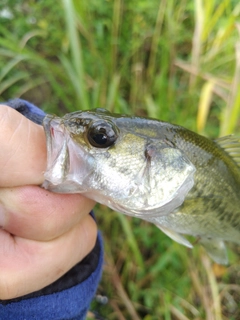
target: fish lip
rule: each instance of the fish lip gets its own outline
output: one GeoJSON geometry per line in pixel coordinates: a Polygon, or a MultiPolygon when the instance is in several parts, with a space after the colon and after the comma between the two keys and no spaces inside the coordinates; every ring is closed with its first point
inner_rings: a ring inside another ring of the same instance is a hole
{"type": "Polygon", "coordinates": [[[43,126],[45,131],[47,148],[47,167],[45,173],[44,172],[45,181],[43,185],[46,189],[50,182],[55,185],[59,184],[63,182],[68,170],[69,165],[68,152],[68,142],[69,136],[66,132],[66,130],[62,123],[62,119],[51,115],[47,115],[43,120],[43,126]]]}

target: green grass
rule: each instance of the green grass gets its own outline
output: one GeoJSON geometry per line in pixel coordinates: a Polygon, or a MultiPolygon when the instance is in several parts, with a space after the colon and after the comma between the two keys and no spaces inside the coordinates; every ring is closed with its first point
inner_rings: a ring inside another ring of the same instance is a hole
{"type": "MultiPolygon", "coordinates": [[[[59,114],[80,109],[104,107],[111,111],[153,117],[182,125],[210,137],[234,133],[239,134],[240,98],[240,5],[238,0],[164,0],[160,1],[134,0],[86,0],[78,1],[64,0],[58,2],[51,0],[29,2],[8,0],[3,7],[9,7],[14,19],[0,18],[0,93],[2,101],[19,96],[41,105],[45,111],[59,114]]],[[[240,279],[239,248],[233,245],[229,251],[230,263],[229,267],[220,267],[209,260],[202,248],[198,246],[190,250],[170,240],[155,227],[143,221],[118,214],[102,206],[98,206],[95,211],[105,242],[105,268],[98,294],[107,296],[109,300],[105,306],[94,300],[92,308],[105,319],[184,320],[213,320],[240,319],[240,279]]]]}

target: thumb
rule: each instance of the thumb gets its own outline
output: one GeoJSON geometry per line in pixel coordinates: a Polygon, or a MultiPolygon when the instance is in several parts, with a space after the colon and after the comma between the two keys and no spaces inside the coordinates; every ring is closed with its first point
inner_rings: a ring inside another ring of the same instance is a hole
{"type": "Polygon", "coordinates": [[[32,122],[13,109],[6,106],[0,106],[0,144],[1,148],[0,157],[0,187],[8,187],[26,185],[30,184],[33,185],[39,185],[45,180],[43,175],[46,168],[46,142],[43,127],[32,122]]]}

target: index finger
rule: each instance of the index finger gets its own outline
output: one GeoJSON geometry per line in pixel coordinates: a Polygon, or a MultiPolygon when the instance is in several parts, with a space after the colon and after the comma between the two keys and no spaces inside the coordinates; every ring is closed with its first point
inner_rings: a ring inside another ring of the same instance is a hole
{"type": "Polygon", "coordinates": [[[3,105],[0,108],[0,146],[1,150],[0,155],[0,169],[1,173],[0,178],[0,187],[8,187],[25,185],[29,184],[34,185],[39,185],[43,183],[44,179],[44,172],[46,168],[46,142],[43,127],[34,123],[23,116],[15,110],[3,105]]]}

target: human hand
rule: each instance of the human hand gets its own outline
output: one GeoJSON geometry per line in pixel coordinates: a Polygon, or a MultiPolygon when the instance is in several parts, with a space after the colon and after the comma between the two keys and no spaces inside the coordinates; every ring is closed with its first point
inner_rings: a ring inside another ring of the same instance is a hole
{"type": "Polygon", "coordinates": [[[93,248],[96,242],[97,230],[96,224],[89,213],[95,203],[81,195],[61,194],[55,194],[41,188],[44,178],[43,174],[46,167],[46,147],[44,131],[42,127],[33,123],[14,110],[6,106],[0,106],[0,144],[1,148],[0,157],[0,275],[0,300],[9,299],[21,296],[39,290],[58,279],[86,256],[93,248]]]}

